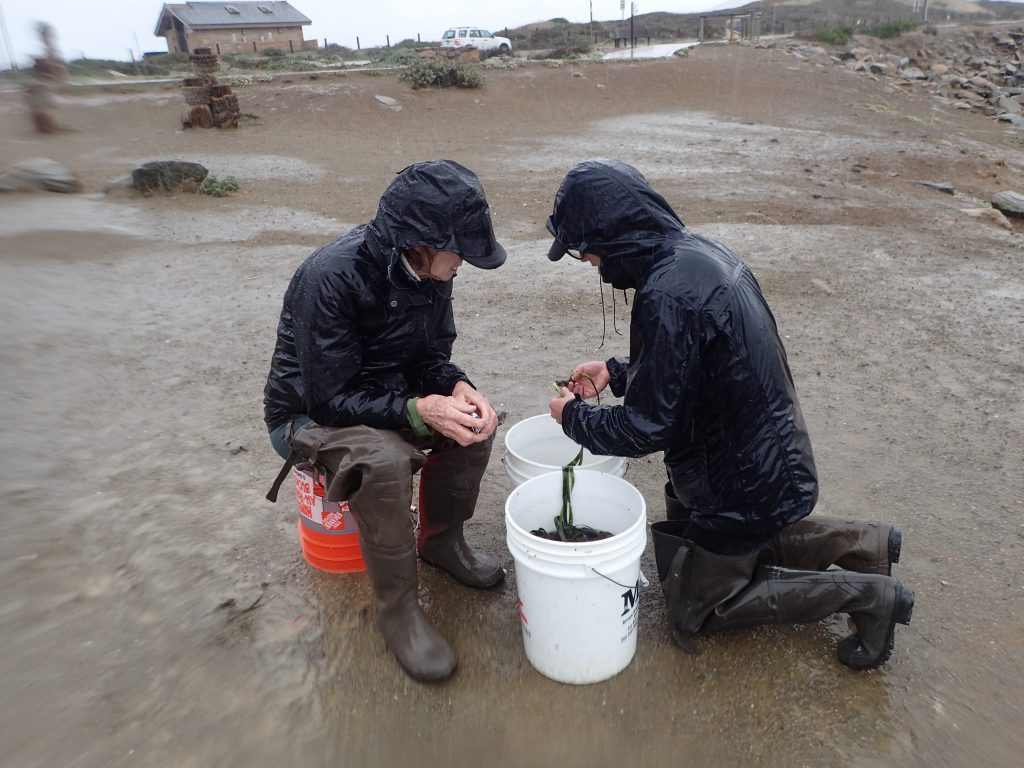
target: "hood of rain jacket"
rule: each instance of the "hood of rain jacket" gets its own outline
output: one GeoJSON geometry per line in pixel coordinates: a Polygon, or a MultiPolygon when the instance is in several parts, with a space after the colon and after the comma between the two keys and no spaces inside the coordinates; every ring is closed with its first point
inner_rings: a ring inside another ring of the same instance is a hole
{"type": "Polygon", "coordinates": [[[340,427],[359,425],[396,430],[408,426],[405,409],[409,397],[431,394],[450,395],[457,381],[470,379],[450,359],[456,331],[452,309],[452,281],[416,280],[402,264],[401,254],[412,246],[421,245],[458,252],[468,263],[492,269],[504,262],[505,252],[494,238],[488,207],[480,183],[471,171],[452,161],[438,160],[412,165],[400,172],[382,196],[376,216],[368,224],[355,228],[312,254],[296,271],[285,294],[277,332],[277,340],[264,393],[264,416],[270,431],[302,413],[322,425],[340,427]]]}
{"type": "Polygon", "coordinates": [[[630,356],[608,360],[612,393],[623,398],[622,405],[601,406],[579,401],[569,403],[563,412],[563,429],[568,436],[596,454],[636,457],[662,451],[676,495],[692,512],[694,522],[710,530],[739,535],[768,535],[809,514],[816,503],[818,488],[813,454],[777,325],[753,274],[734,253],[717,243],[689,231],[662,196],[655,192],[637,170],[617,160],[601,159],[582,162],[569,173],[557,193],[548,228],[557,239],[548,256],[559,259],[567,247],[600,255],[601,278],[617,288],[636,288],[630,323],[630,356]]]}

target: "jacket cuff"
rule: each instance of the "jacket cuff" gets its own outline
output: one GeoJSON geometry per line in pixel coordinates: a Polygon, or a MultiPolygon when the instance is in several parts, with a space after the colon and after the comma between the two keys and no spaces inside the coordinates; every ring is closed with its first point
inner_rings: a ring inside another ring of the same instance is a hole
{"type": "Polygon", "coordinates": [[[613,395],[616,397],[623,397],[625,392],[629,362],[629,357],[613,357],[606,361],[609,372],[610,380],[609,385],[613,395]]]}
{"type": "Polygon", "coordinates": [[[417,409],[416,404],[419,399],[418,397],[408,398],[406,405],[406,413],[407,419],[414,433],[418,437],[427,437],[430,433],[430,429],[425,424],[417,409]]]}

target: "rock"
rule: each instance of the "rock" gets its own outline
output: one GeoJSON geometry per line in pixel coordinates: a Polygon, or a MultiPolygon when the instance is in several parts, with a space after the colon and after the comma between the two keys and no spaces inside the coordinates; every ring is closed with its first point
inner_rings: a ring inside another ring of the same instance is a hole
{"type": "Polygon", "coordinates": [[[208,174],[208,170],[203,166],[197,163],[182,161],[153,161],[145,164],[133,170],[131,174],[133,187],[140,192],[148,193],[158,190],[169,192],[178,190],[189,191],[195,191],[208,174]]]}
{"type": "Polygon", "coordinates": [[[402,109],[401,103],[395,99],[387,96],[379,95],[375,95],[376,100],[383,105],[395,111],[398,111],[402,109]]]}
{"type": "Polygon", "coordinates": [[[1006,217],[1000,211],[993,208],[977,208],[975,209],[962,209],[961,212],[972,217],[989,220],[1008,230],[1013,230],[1013,226],[1006,217]]]}
{"type": "Polygon", "coordinates": [[[1024,126],[1024,118],[1017,114],[1004,113],[996,117],[997,121],[1005,122],[1018,127],[1024,126]]]}
{"type": "Polygon", "coordinates": [[[902,72],[903,77],[909,80],[923,80],[927,79],[927,75],[919,69],[913,68],[907,68],[902,72]]]}
{"type": "Polygon", "coordinates": [[[937,75],[943,75],[947,73],[950,68],[948,65],[941,63],[935,63],[930,66],[931,72],[937,75]]]}
{"type": "Polygon", "coordinates": [[[949,182],[941,182],[917,181],[916,183],[922,186],[952,195],[955,194],[955,189],[953,184],[949,182]]]}
{"type": "Polygon", "coordinates": [[[82,191],[81,183],[70,169],[55,161],[47,158],[32,158],[13,165],[10,172],[0,176],[0,191],[29,191],[40,190],[67,193],[82,191]]]}
{"type": "Polygon", "coordinates": [[[1024,218],[1024,195],[1010,191],[1006,191],[995,194],[991,202],[993,207],[997,209],[1007,216],[1018,218],[1024,218]]]}

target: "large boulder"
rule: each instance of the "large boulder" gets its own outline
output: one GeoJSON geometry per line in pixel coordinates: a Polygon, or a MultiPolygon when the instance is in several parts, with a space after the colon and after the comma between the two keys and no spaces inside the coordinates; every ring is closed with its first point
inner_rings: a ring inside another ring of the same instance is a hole
{"type": "Polygon", "coordinates": [[[999,210],[1006,216],[1016,218],[1024,218],[1024,195],[1010,191],[1005,191],[995,194],[991,201],[993,207],[999,210]]]}
{"type": "Polygon", "coordinates": [[[197,191],[201,183],[209,173],[205,167],[198,163],[182,161],[155,161],[146,163],[131,172],[132,187],[141,192],[146,193],[157,191],[171,192],[176,191],[197,191]]]}
{"type": "Polygon", "coordinates": [[[46,158],[32,158],[13,165],[10,171],[0,176],[0,191],[32,191],[41,190],[68,193],[81,191],[82,187],[81,183],[71,170],[56,161],[46,158]]]}

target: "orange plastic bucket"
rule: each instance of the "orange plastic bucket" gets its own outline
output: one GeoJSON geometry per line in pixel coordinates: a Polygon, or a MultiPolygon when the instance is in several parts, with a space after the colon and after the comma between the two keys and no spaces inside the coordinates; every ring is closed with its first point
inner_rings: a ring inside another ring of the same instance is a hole
{"type": "Polygon", "coordinates": [[[294,467],[293,474],[299,511],[298,524],[301,547],[305,561],[313,567],[329,573],[349,573],[365,571],[366,567],[361,550],[355,518],[351,513],[347,502],[331,502],[325,500],[322,478],[317,478],[312,468],[294,467]]]}

